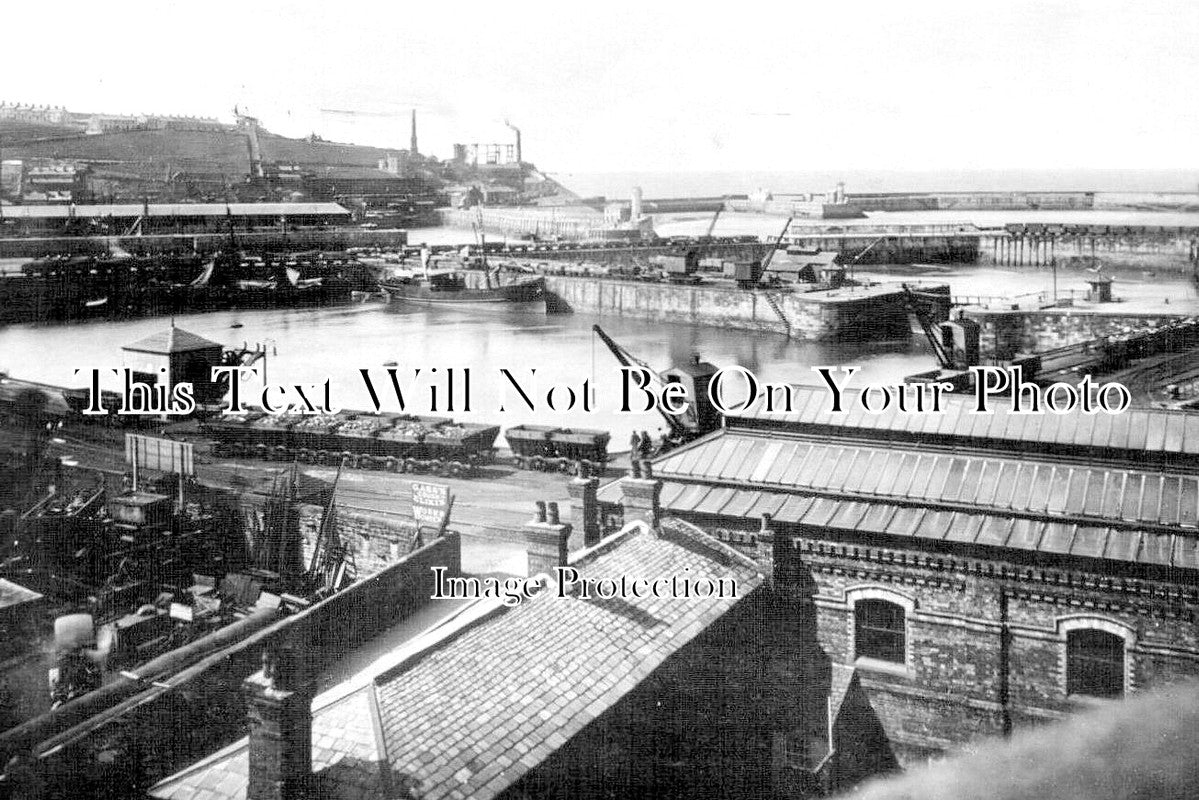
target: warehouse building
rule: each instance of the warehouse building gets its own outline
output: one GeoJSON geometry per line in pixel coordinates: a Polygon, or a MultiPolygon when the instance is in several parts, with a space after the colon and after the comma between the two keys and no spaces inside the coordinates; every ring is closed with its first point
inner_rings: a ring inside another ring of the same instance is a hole
{"type": "MultiPolygon", "coordinates": [[[[797,387],[791,414],[771,414],[759,407],[726,421],[726,428],[658,458],[652,465],[659,514],[681,516],[756,558],[773,574],[775,591],[815,656],[799,666],[798,686],[821,693],[826,702],[807,702],[811,716],[797,719],[778,747],[778,769],[829,789],[851,785],[865,774],[939,758],[982,736],[1004,734],[1199,674],[1199,468],[1199,419],[1176,411],[1138,410],[1119,415],[1048,417],[1004,413],[973,415],[967,402],[952,402],[944,414],[832,413],[827,390],[797,387]]],[[[600,504],[642,504],[644,479],[628,479],[600,490],[600,504]]]]}

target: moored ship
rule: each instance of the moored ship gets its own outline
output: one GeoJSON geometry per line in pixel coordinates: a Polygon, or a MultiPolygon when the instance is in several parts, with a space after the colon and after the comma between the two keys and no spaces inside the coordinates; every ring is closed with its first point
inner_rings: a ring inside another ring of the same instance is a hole
{"type": "Polygon", "coordinates": [[[544,278],[540,276],[525,278],[510,283],[470,289],[463,274],[452,271],[446,271],[408,277],[393,277],[380,282],[380,288],[386,293],[389,302],[394,302],[428,306],[449,306],[464,305],[472,307],[501,307],[532,308],[545,302],[544,278]]]}

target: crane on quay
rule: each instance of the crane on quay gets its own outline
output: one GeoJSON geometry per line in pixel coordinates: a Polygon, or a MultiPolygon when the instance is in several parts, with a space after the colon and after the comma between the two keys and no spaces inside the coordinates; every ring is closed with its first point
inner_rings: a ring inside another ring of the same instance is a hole
{"type": "Polygon", "coordinates": [[[670,414],[660,403],[654,403],[654,408],[666,421],[667,431],[656,450],[660,454],[700,437],[720,427],[722,423],[722,416],[711,403],[708,394],[708,385],[719,370],[712,364],[701,361],[697,354],[690,364],[673,367],[659,373],[609,336],[597,323],[592,330],[623,367],[630,370],[639,371],[648,376],[642,388],[653,386],[659,390],[670,384],[681,384],[686,388],[688,401],[682,414],[670,414]]]}

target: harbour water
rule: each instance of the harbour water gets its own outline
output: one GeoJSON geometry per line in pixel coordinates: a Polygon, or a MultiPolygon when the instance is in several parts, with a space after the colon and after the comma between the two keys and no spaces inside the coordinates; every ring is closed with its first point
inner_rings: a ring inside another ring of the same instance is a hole
{"type": "MultiPolygon", "coordinates": [[[[334,406],[368,410],[373,404],[358,370],[370,368],[384,410],[401,411],[383,365],[395,362],[408,413],[432,413],[511,426],[523,423],[612,430],[614,449],[621,449],[633,430],[657,430],[664,422],[654,413],[620,414],[621,377],[616,360],[590,329],[597,321],[620,344],[658,371],[697,355],[719,366],[740,365],[763,381],[808,382],[819,379],[811,365],[858,364],[864,368],[855,381],[895,381],[930,364],[920,339],[846,346],[794,341],[780,335],[574,314],[550,316],[520,312],[469,313],[452,310],[391,311],[376,303],[331,309],[216,312],[176,317],[176,326],[229,346],[264,343],[268,384],[319,384],[330,378],[334,406]],[[574,410],[548,410],[546,394],[555,385],[554,402],[560,409],[569,401],[568,387],[576,392],[574,410]],[[536,406],[532,411],[500,370],[507,368],[536,406]],[[455,397],[451,410],[444,378],[448,369],[455,369],[455,397]],[[470,369],[471,409],[465,412],[462,395],[465,369],[470,369]],[[583,381],[593,389],[592,411],[581,409],[583,381]],[[429,389],[438,386],[436,410],[429,389]]],[[[35,327],[18,325],[0,329],[0,368],[17,377],[68,386],[86,386],[86,375],[74,371],[122,366],[121,347],[162,330],[170,320],[155,319],[35,327]]],[[[118,389],[115,376],[106,378],[106,387],[118,389]]]]}
{"type": "MultiPolygon", "coordinates": [[[[657,370],[688,361],[696,354],[718,366],[740,365],[764,382],[819,383],[813,365],[859,365],[855,383],[892,383],[934,365],[923,337],[857,344],[795,341],[775,334],[579,314],[550,316],[516,311],[481,313],[448,309],[395,311],[373,303],[324,309],[214,312],[175,317],[176,326],[231,347],[261,343],[267,348],[266,377],[269,384],[320,384],[330,379],[334,406],[369,410],[373,403],[358,370],[370,369],[384,410],[401,411],[383,365],[395,362],[408,413],[431,413],[504,425],[545,424],[612,430],[614,449],[620,449],[633,430],[656,430],[664,423],[655,413],[619,413],[622,386],[618,363],[590,329],[597,321],[616,341],[657,370]],[[534,403],[531,410],[501,369],[506,368],[534,403]],[[455,370],[455,393],[452,409],[445,380],[449,368],[455,370]],[[465,369],[470,369],[471,411],[464,410],[465,369]],[[582,409],[584,380],[592,390],[590,410],[582,409]],[[549,410],[545,395],[554,386],[554,403],[560,411],[549,410]],[[570,388],[575,392],[575,408],[566,410],[570,388]],[[431,387],[438,387],[434,409],[431,387]]],[[[74,371],[123,366],[121,346],[151,335],[172,323],[164,317],[138,320],[0,328],[0,368],[17,377],[68,386],[85,386],[87,374],[74,371]]],[[[1052,289],[1047,271],[965,267],[906,272],[903,279],[950,283],[956,294],[1011,295],[1052,289]]],[[[1199,299],[1188,281],[1132,275],[1117,280],[1116,294],[1134,301],[1168,294],[1179,313],[1199,313],[1199,299]]],[[[1058,276],[1061,290],[1084,286],[1080,273],[1058,276]]],[[[896,281],[895,273],[868,272],[858,278],[896,281]]],[[[119,389],[115,376],[107,376],[105,386],[119,389]]],[[[740,386],[734,381],[730,399],[736,399],[740,386]]]]}

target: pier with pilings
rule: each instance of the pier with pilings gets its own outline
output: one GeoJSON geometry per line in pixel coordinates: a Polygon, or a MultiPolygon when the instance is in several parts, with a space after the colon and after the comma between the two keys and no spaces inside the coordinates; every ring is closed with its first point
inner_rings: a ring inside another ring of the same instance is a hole
{"type": "Polygon", "coordinates": [[[1199,268],[1199,228],[1160,226],[1122,226],[1030,224],[1009,224],[1004,229],[986,233],[981,240],[980,262],[1003,266],[1050,266],[1098,268],[1103,267],[1126,267],[1183,272],[1193,272],[1199,268]]]}

